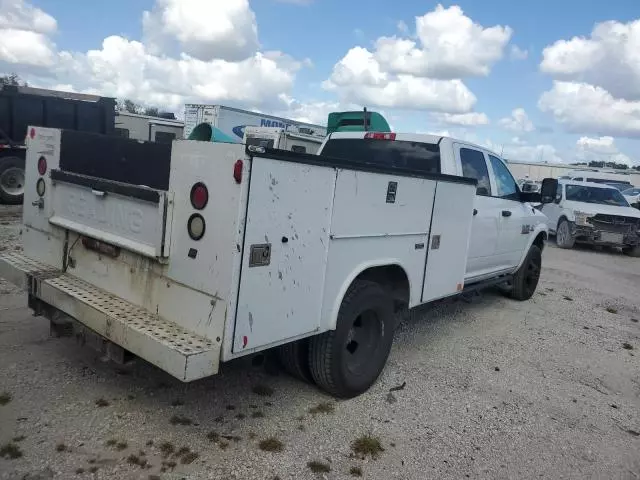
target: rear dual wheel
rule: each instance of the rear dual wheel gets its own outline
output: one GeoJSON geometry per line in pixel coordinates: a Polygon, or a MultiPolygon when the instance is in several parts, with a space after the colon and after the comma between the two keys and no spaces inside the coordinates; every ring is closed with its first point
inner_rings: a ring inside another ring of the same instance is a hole
{"type": "Polygon", "coordinates": [[[349,288],[342,302],[338,315],[336,329],[310,338],[280,347],[279,356],[286,370],[298,378],[315,382],[319,387],[332,395],[342,398],[352,398],[368,390],[375,382],[383,370],[391,349],[396,320],[394,313],[393,301],[387,291],[377,283],[364,280],[356,280],[349,288]]]}

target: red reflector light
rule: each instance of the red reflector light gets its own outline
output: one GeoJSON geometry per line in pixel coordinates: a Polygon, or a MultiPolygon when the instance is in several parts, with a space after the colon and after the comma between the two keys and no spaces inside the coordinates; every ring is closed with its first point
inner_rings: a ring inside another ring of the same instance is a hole
{"type": "Polygon", "coordinates": [[[206,186],[201,182],[197,182],[199,183],[194,184],[191,190],[190,198],[192,206],[197,210],[201,210],[205,208],[208,202],[208,190],[206,186]]]}
{"type": "Polygon", "coordinates": [[[234,165],[233,176],[236,182],[236,183],[240,184],[242,180],[243,161],[241,160],[237,160],[234,165]]]}
{"type": "Polygon", "coordinates": [[[396,138],[396,133],[386,132],[369,132],[367,133],[366,133],[364,138],[366,139],[383,140],[395,140],[396,138]]]}
{"type": "Polygon", "coordinates": [[[30,131],[29,135],[32,140],[35,136],[35,132],[36,133],[34,128],[31,128],[30,131]]]}
{"type": "Polygon", "coordinates": [[[40,175],[44,175],[46,173],[47,169],[47,162],[45,157],[41,156],[38,161],[38,166],[37,164],[38,171],[40,175]]]}
{"type": "Polygon", "coordinates": [[[86,237],[82,237],[82,243],[85,248],[114,258],[118,257],[120,253],[120,248],[116,246],[93,239],[86,237]]]}

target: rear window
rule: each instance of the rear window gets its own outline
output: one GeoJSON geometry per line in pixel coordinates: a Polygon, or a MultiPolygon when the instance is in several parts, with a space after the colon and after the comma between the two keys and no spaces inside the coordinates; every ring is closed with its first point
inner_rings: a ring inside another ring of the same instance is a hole
{"type": "Polygon", "coordinates": [[[440,152],[439,145],[419,142],[364,139],[348,139],[340,138],[328,140],[321,152],[322,156],[331,157],[359,162],[417,170],[430,173],[440,173],[440,152]]]}

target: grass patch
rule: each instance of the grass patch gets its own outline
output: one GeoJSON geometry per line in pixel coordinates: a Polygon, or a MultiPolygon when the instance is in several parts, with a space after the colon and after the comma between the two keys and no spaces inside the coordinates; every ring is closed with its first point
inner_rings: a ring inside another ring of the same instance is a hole
{"type": "Polygon", "coordinates": [[[358,477],[362,477],[363,475],[362,469],[361,468],[357,466],[352,466],[354,467],[351,467],[349,472],[351,476],[358,477]]]}
{"type": "Polygon", "coordinates": [[[88,471],[91,473],[95,473],[97,472],[99,468],[97,466],[93,466],[88,469],[88,471]]]}
{"type": "Polygon", "coordinates": [[[317,405],[309,409],[309,413],[314,414],[329,414],[334,413],[335,409],[335,407],[333,403],[327,402],[322,402],[317,405]]]}
{"type": "Polygon", "coordinates": [[[216,442],[220,440],[220,436],[217,432],[213,431],[212,431],[206,434],[207,439],[213,442],[216,442]]]}
{"type": "Polygon", "coordinates": [[[110,439],[105,442],[105,445],[110,447],[114,446],[119,442],[115,439],[110,439]]]}
{"type": "Polygon", "coordinates": [[[263,412],[261,411],[256,411],[252,413],[251,417],[254,418],[264,418],[265,416],[263,412]]]}
{"type": "Polygon", "coordinates": [[[17,459],[23,456],[23,453],[18,446],[14,443],[10,442],[0,447],[0,457],[4,458],[13,459],[17,459]]]}
{"type": "Polygon", "coordinates": [[[131,465],[136,465],[142,468],[144,468],[147,464],[147,460],[143,458],[140,456],[133,454],[132,454],[127,457],[127,462],[131,465]]]}
{"type": "Polygon", "coordinates": [[[307,464],[308,468],[314,473],[327,473],[331,471],[331,468],[329,464],[325,463],[315,460],[311,461],[310,460],[307,464]]]}
{"type": "Polygon", "coordinates": [[[13,437],[12,441],[15,442],[20,442],[26,439],[26,436],[22,435],[14,437],[13,437]]]}
{"type": "Polygon", "coordinates": [[[221,440],[217,442],[218,447],[222,450],[226,450],[228,447],[230,443],[228,441],[224,440],[221,440]]]}
{"type": "Polygon", "coordinates": [[[115,448],[116,450],[120,451],[125,450],[128,446],[127,442],[123,441],[119,441],[115,439],[110,439],[105,442],[106,446],[115,448]]]}
{"type": "Polygon", "coordinates": [[[164,457],[168,457],[170,455],[175,452],[175,447],[171,442],[165,441],[160,444],[159,447],[161,453],[164,457]]]}
{"type": "Polygon", "coordinates": [[[616,308],[612,307],[607,307],[606,310],[609,313],[613,314],[617,314],[618,312],[618,310],[616,308]]]}
{"type": "Polygon", "coordinates": [[[370,456],[374,459],[378,457],[380,453],[384,451],[384,450],[379,439],[370,435],[365,435],[353,441],[351,447],[354,452],[355,453],[363,457],[370,456]]]}
{"type": "Polygon", "coordinates": [[[192,425],[193,423],[192,419],[189,418],[184,416],[178,415],[174,415],[170,418],[169,422],[173,425],[181,425],[185,426],[192,425]]]}
{"type": "Polygon", "coordinates": [[[11,394],[7,392],[4,392],[0,394],[0,406],[2,406],[6,405],[11,402],[12,398],[12,396],[11,394]]]}
{"type": "Polygon", "coordinates": [[[95,401],[95,405],[100,408],[105,407],[107,407],[111,404],[107,400],[103,398],[100,398],[95,401]]]}
{"type": "Polygon", "coordinates": [[[242,413],[238,413],[235,417],[237,419],[241,420],[246,418],[246,415],[242,413]]]}
{"type": "Polygon", "coordinates": [[[148,440],[145,445],[148,446],[153,446],[154,443],[153,440],[148,440]]]}
{"type": "Polygon", "coordinates": [[[271,396],[274,394],[274,390],[270,387],[265,385],[258,384],[260,385],[257,385],[253,386],[252,391],[255,394],[261,396],[271,396]]]}
{"type": "Polygon", "coordinates": [[[177,452],[176,451],[175,456],[179,457],[187,454],[191,452],[190,448],[186,446],[182,446],[184,447],[179,448],[177,452]]]}
{"type": "Polygon", "coordinates": [[[259,448],[264,451],[271,452],[281,452],[284,448],[284,444],[278,439],[274,437],[270,437],[259,442],[259,448]]]}
{"type": "Polygon", "coordinates": [[[171,402],[171,406],[177,407],[178,406],[182,406],[184,405],[184,401],[178,397],[171,402]]]}
{"type": "Polygon", "coordinates": [[[195,452],[190,452],[182,456],[181,461],[182,464],[190,464],[194,462],[199,456],[199,454],[195,452]]]}
{"type": "Polygon", "coordinates": [[[68,447],[63,443],[58,443],[55,448],[57,452],[63,452],[68,451],[68,447]]]}
{"type": "Polygon", "coordinates": [[[633,350],[634,346],[627,342],[626,342],[622,344],[623,349],[628,350],[633,350]]]}

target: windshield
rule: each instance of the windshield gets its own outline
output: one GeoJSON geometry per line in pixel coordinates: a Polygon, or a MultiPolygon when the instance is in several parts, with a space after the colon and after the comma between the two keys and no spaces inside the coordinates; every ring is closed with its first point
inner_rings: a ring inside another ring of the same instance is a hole
{"type": "Polygon", "coordinates": [[[640,193],[640,188],[629,188],[629,189],[622,191],[623,195],[632,196],[639,195],[640,193]]]}
{"type": "Polygon", "coordinates": [[[566,200],[585,203],[600,204],[616,206],[630,206],[626,200],[618,190],[611,188],[601,188],[577,185],[566,185],[566,200]]]}

